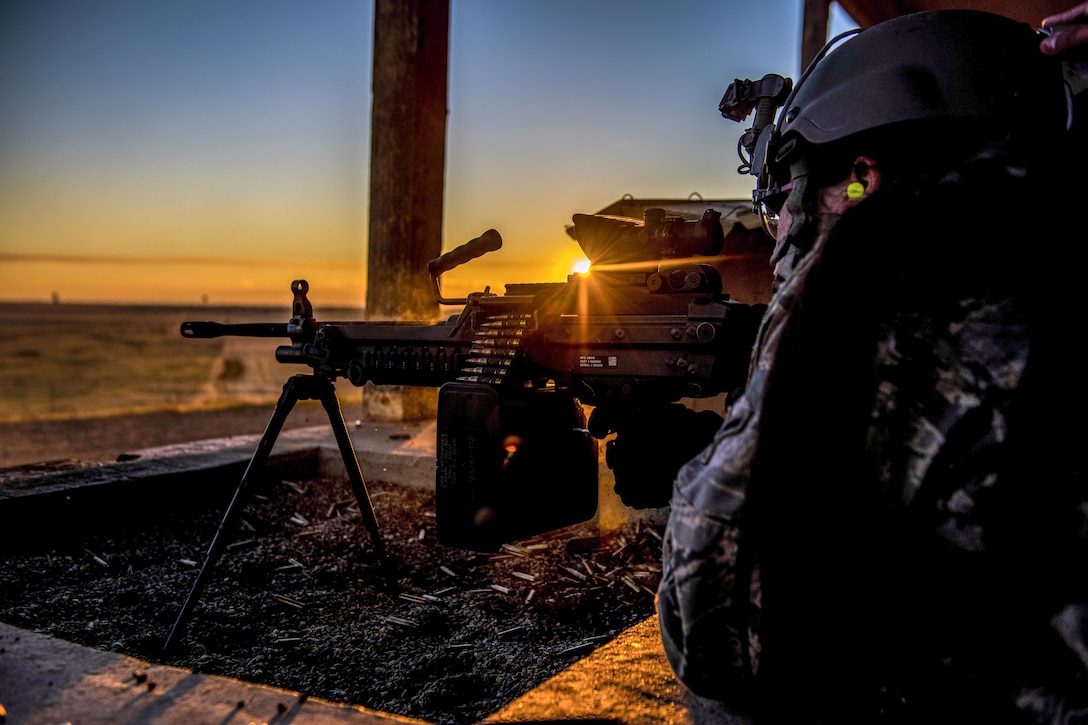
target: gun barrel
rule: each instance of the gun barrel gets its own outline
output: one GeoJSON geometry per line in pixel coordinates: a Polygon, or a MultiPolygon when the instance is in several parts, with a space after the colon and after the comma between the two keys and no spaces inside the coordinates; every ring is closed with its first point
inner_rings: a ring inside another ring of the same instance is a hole
{"type": "Polygon", "coordinates": [[[201,322],[187,321],[181,324],[180,331],[182,336],[188,338],[214,338],[222,336],[269,337],[289,337],[288,325],[284,323],[251,323],[227,324],[205,321],[201,322]]]}

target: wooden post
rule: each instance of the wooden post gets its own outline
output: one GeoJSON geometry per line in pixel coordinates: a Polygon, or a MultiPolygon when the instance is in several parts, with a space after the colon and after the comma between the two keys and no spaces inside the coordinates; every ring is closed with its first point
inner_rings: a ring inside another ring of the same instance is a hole
{"type": "MultiPolygon", "coordinates": [[[[441,254],[447,100],[447,78],[449,31],[449,0],[375,0],[370,165],[370,188],[366,312],[369,320],[438,320],[440,308],[434,299],[426,263],[441,254]]],[[[386,385],[369,393],[364,389],[363,417],[410,420],[436,416],[437,390],[386,385]]]]}
{"type": "Polygon", "coordinates": [[[826,43],[828,30],[830,6],[830,0],[805,0],[803,14],[801,54],[801,73],[805,70],[826,43]]]}

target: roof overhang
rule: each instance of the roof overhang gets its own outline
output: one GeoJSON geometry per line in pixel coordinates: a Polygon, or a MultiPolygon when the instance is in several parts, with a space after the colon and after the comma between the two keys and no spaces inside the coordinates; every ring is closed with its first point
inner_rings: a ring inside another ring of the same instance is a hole
{"type": "MultiPolygon", "coordinates": [[[[1068,9],[1074,4],[1074,0],[839,0],[840,7],[862,28],[910,13],[944,9],[969,9],[989,11],[1038,27],[1043,18],[1068,9]]],[[[829,12],[831,0],[804,0],[804,13],[801,46],[802,69],[806,68],[826,42],[829,12]]]]}
{"type": "Polygon", "coordinates": [[[1076,3],[1072,0],[839,0],[839,4],[860,26],[866,26],[911,13],[952,8],[983,10],[1006,16],[1037,27],[1043,18],[1068,9],[1076,3]]]}

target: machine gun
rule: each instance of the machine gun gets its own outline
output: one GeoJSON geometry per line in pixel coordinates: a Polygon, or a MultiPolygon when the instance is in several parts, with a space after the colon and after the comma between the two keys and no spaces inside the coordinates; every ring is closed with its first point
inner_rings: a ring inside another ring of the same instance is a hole
{"type": "MultiPolygon", "coordinates": [[[[506,284],[504,295],[493,294],[489,288],[455,300],[441,295],[440,275],[468,261],[500,248],[503,240],[495,229],[433,260],[428,265],[435,297],[442,305],[464,305],[459,313],[442,322],[318,322],[308,297],[306,280],[292,281],[293,316],[286,324],[218,324],[213,322],[186,322],[180,328],[183,336],[200,339],[225,335],[281,337],[291,341],[277,348],[276,359],[285,364],[308,365],[318,379],[345,379],[357,387],[366,384],[439,387],[436,525],[443,544],[480,549],[592,517],[596,510],[597,454],[594,436],[587,435],[581,404],[592,405],[613,419],[645,406],[683,399],[711,397],[736,387],[745,377],[758,313],[723,293],[722,274],[699,256],[713,256],[721,250],[724,237],[718,212],[710,208],[696,221],[668,215],[661,209],[647,209],[643,220],[597,215],[574,214],[574,234],[592,265],[587,275],[573,274],[563,283],[506,284]]],[[[596,409],[587,430],[603,438],[608,430],[598,430],[596,409]]]]}
{"type": "MultiPolygon", "coordinates": [[[[662,209],[647,209],[642,220],[600,215],[574,214],[574,236],[591,263],[591,272],[556,283],[507,284],[503,296],[486,289],[458,300],[443,297],[438,278],[451,269],[502,246],[501,236],[493,229],[427,264],[437,302],[463,308],[443,322],[321,322],[315,319],[306,280],[292,281],[292,319],[282,324],[182,323],[181,334],[191,339],[230,335],[287,338],[291,343],[276,348],[278,362],[310,366],[312,373],[290,379],[235,499],[237,503],[251,471],[264,463],[288,412],[297,399],[320,398],[328,413],[354,490],[376,548],[384,556],[376,521],[331,383],[341,377],[358,387],[367,384],[438,387],[436,525],[441,544],[477,550],[496,550],[502,543],[590,519],[597,511],[598,443],[617,419],[684,398],[705,398],[729,391],[743,382],[761,309],[729,299],[719,271],[705,258],[719,253],[725,240],[719,212],[708,208],[697,221],[669,215],[662,209]],[[588,422],[582,404],[595,407],[588,422]]],[[[218,556],[215,540],[204,568],[218,556]]],[[[219,532],[233,515],[233,501],[219,532]]]]}

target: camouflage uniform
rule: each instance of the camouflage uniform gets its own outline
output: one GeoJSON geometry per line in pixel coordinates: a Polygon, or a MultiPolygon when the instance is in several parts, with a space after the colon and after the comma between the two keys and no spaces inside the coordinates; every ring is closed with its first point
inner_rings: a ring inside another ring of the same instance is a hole
{"type": "MultiPolygon", "coordinates": [[[[780,721],[934,722],[941,721],[1064,722],[1088,714],[1088,577],[1086,501],[1080,457],[1083,429],[1076,349],[1068,328],[1078,302],[1048,257],[1022,251],[1039,232],[1032,217],[1008,213],[1036,193],[1019,168],[994,151],[923,190],[884,189],[842,217],[831,233],[818,233],[810,245],[794,243],[779,262],[782,278],[760,328],[745,392],[732,403],[713,442],[677,474],[665,538],[658,611],[666,654],[677,675],[692,691],[780,721]],[[1056,399],[1078,412],[1070,424],[1054,413],[1056,399]]],[[[1079,262],[1079,249],[1062,262],[1079,262]]]]}

